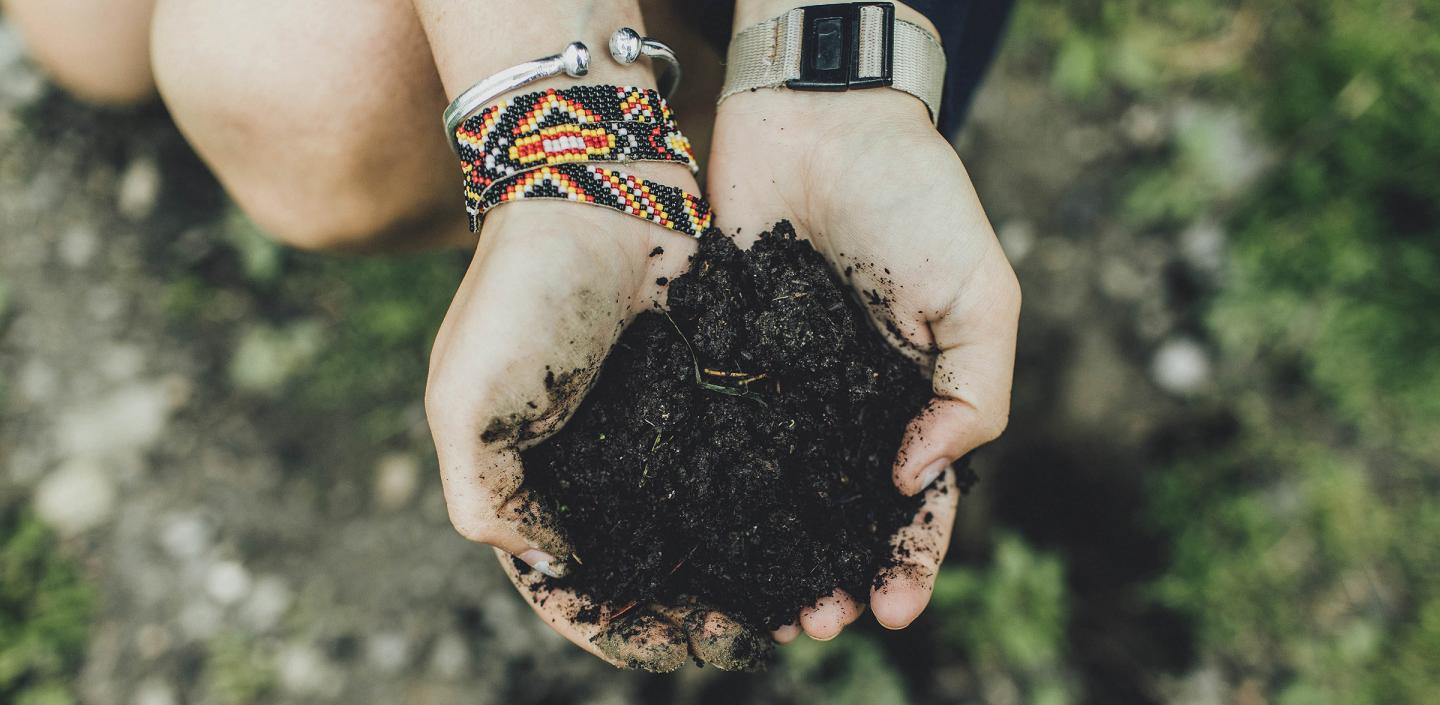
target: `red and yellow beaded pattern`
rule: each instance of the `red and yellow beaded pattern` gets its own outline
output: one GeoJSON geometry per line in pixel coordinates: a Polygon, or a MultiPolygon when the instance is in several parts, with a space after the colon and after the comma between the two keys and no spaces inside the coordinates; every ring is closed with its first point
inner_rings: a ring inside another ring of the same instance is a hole
{"type": "Polygon", "coordinates": [[[697,237],[712,226],[713,215],[707,201],[679,188],[655,182],[595,165],[570,163],[545,166],[516,175],[491,190],[479,205],[479,215],[502,203],[528,198],[549,198],[566,200],[611,208],[646,220],[666,228],[697,237]]]}
{"type": "Polygon", "coordinates": [[[668,105],[653,89],[596,85],[538,91],[501,101],[464,120],[455,132],[465,183],[465,193],[472,229],[477,231],[484,213],[497,204],[525,198],[558,198],[613,208],[674,230],[697,236],[710,226],[711,216],[706,201],[675,187],[644,180],[612,170],[583,165],[592,161],[656,161],[682,163],[699,171],[690,142],[679,130],[668,105]]]}
{"type": "Polygon", "coordinates": [[[478,200],[497,181],[539,165],[591,161],[658,161],[684,163],[695,173],[699,168],[689,141],[679,130],[667,103],[652,89],[612,86],[580,86],[567,89],[549,89],[510,98],[487,108],[460,123],[455,135],[467,188],[478,200]]]}

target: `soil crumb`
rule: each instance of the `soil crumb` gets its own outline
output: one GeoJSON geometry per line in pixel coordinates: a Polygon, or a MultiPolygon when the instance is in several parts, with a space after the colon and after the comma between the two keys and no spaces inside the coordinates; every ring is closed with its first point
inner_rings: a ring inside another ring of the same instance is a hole
{"type": "Polygon", "coordinates": [[[816,251],[783,221],[745,252],[715,231],[705,236],[688,272],[669,283],[669,312],[644,312],[627,328],[578,411],[561,432],[523,454],[527,485],[551,503],[574,544],[579,566],[561,583],[617,609],[636,603],[699,600],[751,625],[771,629],[794,621],[799,611],[838,587],[864,601],[878,572],[890,565],[890,539],[897,529],[913,521],[921,500],[901,496],[891,483],[891,467],[907,423],[928,401],[931,387],[914,364],[886,344],[842,281],[816,251]]]}

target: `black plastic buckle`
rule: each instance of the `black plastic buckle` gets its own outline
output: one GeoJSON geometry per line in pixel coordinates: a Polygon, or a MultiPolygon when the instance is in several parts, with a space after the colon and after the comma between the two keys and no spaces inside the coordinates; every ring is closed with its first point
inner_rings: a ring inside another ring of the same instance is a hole
{"type": "Polygon", "coordinates": [[[894,6],[891,2],[867,2],[804,6],[800,77],[786,81],[787,88],[798,90],[835,91],[891,86],[893,82],[894,6]],[[861,7],[880,7],[883,11],[883,49],[880,76],[860,77],[859,46],[861,7]]]}

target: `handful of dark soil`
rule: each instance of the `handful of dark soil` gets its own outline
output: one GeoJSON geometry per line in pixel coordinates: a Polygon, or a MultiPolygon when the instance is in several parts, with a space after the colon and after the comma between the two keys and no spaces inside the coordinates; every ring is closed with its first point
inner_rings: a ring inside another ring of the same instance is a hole
{"type": "Polygon", "coordinates": [[[783,221],[746,252],[714,231],[705,237],[689,271],[669,284],[669,311],[643,313],[627,328],[578,411],[559,434],[523,454],[527,485],[552,502],[581,562],[563,583],[614,609],[652,600],[669,603],[688,595],[743,620],[772,629],[794,620],[799,611],[838,587],[865,601],[875,575],[890,559],[889,540],[896,530],[912,521],[921,500],[901,496],[891,482],[891,468],[906,425],[930,398],[930,386],[913,363],[891,348],[874,329],[844,283],[813,248],[783,221]]]}

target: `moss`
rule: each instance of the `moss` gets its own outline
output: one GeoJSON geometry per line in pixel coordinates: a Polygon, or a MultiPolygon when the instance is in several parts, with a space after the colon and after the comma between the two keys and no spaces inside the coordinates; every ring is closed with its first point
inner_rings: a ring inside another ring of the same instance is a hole
{"type": "Polygon", "coordinates": [[[94,590],[85,582],[77,566],[66,558],[54,535],[21,506],[21,501],[0,497],[0,702],[34,705],[68,705],[77,701],[70,685],[80,669],[94,609],[94,590]]]}

